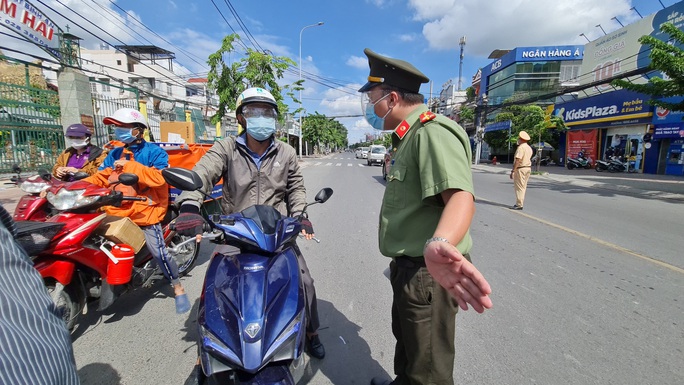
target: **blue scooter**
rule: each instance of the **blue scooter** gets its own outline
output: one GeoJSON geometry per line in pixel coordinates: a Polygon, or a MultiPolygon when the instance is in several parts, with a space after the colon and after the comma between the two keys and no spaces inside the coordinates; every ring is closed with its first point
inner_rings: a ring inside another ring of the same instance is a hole
{"type": "MultiPolygon", "coordinates": [[[[255,205],[240,212],[227,215],[214,215],[211,219],[214,234],[220,234],[211,241],[218,243],[207,269],[198,311],[199,342],[198,347],[202,369],[197,382],[209,384],[295,385],[295,378],[303,375],[304,363],[303,353],[306,334],[306,298],[297,259],[298,250],[296,240],[302,229],[298,218],[282,216],[273,206],[255,205]]],[[[315,202],[307,204],[302,215],[311,204],[327,202],[334,190],[325,187],[315,196],[315,202]]],[[[192,184],[184,186],[180,179],[171,184],[183,190],[196,190],[192,184]]]]}

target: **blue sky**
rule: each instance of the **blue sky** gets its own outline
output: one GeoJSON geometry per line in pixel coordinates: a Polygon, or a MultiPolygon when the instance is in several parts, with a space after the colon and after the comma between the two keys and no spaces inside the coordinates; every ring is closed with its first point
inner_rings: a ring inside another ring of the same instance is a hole
{"type": "MultiPolygon", "coordinates": [[[[348,128],[350,143],[356,143],[372,130],[360,115],[360,99],[356,91],[365,81],[369,71],[363,48],[411,62],[432,80],[420,90],[424,94],[438,95],[443,85],[450,80],[457,84],[459,68],[459,38],[466,35],[465,57],[463,63],[463,88],[467,87],[476,71],[492,61],[486,58],[493,49],[510,49],[520,46],[582,44],[587,41],[578,34],[583,33],[591,40],[603,35],[599,25],[608,33],[620,27],[613,17],[626,25],[640,17],[631,7],[644,16],[673,4],[675,0],[356,0],[201,0],[193,1],[167,0],[29,0],[63,28],[68,24],[72,33],[84,39],[82,46],[95,49],[102,43],[78,26],[94,29],[81,15],[106,30],[111,36],[96,31],[105,40],[113,44],[156,45],[176,53],[177,67],[190,74],[204,78],[208,69],[205,64],[207,56],[217,50],[223,37],[235,30],[244,37],[248,31],[261,48],[299,62],[300,33],[303,27],[322,22],[321,26],[306,28],[302,34],[302,70],[306,81],[303,102],[308,113],[318,112],[331,116],[359,116],[338,119],[348,128]],[[69,22],[50,10],[48,6],[74,21],[69,22]],[[241,18],[237,22],[233,12],[241,18]]],[[[16,48],[16,44],[28,45],[0,35],[0,47],[16,48]]],[[[298,68],[294,67],[282,81],[289,84],[298,79],[298,68]]],[[[246,39],[247,46],[255,46],[246,39]]]]}

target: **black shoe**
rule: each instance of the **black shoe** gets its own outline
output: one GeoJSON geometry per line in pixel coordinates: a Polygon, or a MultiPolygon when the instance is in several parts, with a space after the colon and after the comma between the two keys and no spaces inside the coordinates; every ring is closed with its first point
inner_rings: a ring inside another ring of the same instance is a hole
{"type": "Polygon", "coordinates": [[[371,380],[370,384],[373,385],[394,385],[395,383],[395,381],[389,380],[384,377],[375,377],[371,380]]]}
{"type": "Polygon", "coordinates": [[[516,210],[523,210],[523,207],[522,206],[518,206],[517,204],[508,208],[511,208],[509,209],[516,210]]]}
{"type": "Polygon", "coordinates": [[[307,350],[310,356],[319,359],[323,359],[325,356],[325,350],[323,345],[320,340],[318,335],[313,335],[308,341],[307,346],[307,350]]]}

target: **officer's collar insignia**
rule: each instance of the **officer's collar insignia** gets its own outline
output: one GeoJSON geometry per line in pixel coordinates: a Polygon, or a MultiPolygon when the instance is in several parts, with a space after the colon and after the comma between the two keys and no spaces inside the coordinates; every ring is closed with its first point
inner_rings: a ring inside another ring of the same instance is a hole
{"type": "Polygon", "coordinates": [[[409,123],[405,120],[401,122],[401,124],[394,130],[395,134],[399,137],[400,141],[406,134],[409,131],[410,127],[409,123]]]}
{"type": "Polygon", "coordinates": [[[425,111],[427,112],[422,113],[419,118],[421,123],[425,123],[432,120],[436,118],[436,115],[430,111],[425,111]]]}

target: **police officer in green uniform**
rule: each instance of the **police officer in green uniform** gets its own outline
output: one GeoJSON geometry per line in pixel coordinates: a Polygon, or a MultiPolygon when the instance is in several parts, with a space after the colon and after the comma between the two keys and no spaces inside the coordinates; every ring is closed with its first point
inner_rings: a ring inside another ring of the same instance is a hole
{"type": "Polygon", "coordinates": [[[358,91],[363,93],[365,119],[377,130],[394,130],[392,137],[394,153],[380,214],[379,245],[382,254],[390,258],[390,279],[393,290],[392,330],[396,340],[394,367],[396,379],[374,378],[371,385],[416,385],[420,384],[453,385],[455,318],[459,306],[466,311],[469,305],[480,313],[493,305],[489,297],[490,286],[479,271],[468,260],[472,244],[469,229],[475,210],[472,178],[470,142],[466,132],[452,120],[428,111],[419,90],[422,83],[427,83],[430,79],[408,62],[379,55],[369,49],[365,49],[370,68],[368,82],[358,91]]]}

